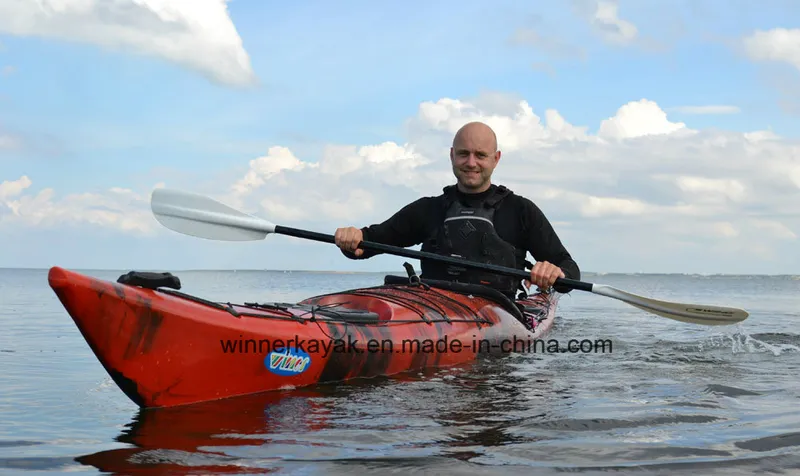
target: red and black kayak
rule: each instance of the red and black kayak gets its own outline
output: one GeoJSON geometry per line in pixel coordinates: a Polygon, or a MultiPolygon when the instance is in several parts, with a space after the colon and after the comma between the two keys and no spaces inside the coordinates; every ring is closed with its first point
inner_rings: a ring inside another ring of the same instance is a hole
{"type": "Polygon", "coordinates": [[[458,365],[476,359],[479,355],[530,351],[552,326],[559,294],[535,294],[513,301],[485,286],[423,280],[387,275],[384,284],[314,296],[296,303],[247,303],[237,304],[213,302],[181,292],[179,279],[169,273],[131,272],[121,276],[115,283],[58,267],[52,267],[47,280],[104,368],[123,392],[140,407],[167,407],[267,391],[396,374],[428,368],[458,365]]]}

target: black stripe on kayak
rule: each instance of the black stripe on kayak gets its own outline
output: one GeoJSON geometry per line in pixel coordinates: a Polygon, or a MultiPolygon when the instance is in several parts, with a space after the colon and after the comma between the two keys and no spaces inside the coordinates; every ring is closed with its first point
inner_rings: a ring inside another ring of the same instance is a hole
{"type": "Polygon", "coordinates": [[[375,352],[370,352],[364,347],[372,339],[379,341],[391,338],[391,332],[386,328],[377,328],[369,326],[359,326],[347,325],[343,333],[341,324],[325,321],[317,321],[327,327],[329,337],[334,340],[327,362],[319,378],[319,383],[343,381],[349,375],[356,377],[368,377],[384,375],[393,357],[391,353],[375,352]],[[362,347],[361,352],[346,348],[342,351],[336,351],[337,347],[335,343],[337,339],[341,339],[345,344],[353,340],[357,339],[362,347]]]}
{"type": "MultiPolygon", "coordinates": [[[[384,375],[394,357],[391,352],[382,352],[379,346],[376,352],[371,352],[367,349],[364,354],[365,358],[362,362],[361,374],[371,377],[384,375]]],[[[391,339],[391,332],[385,327],[378,328],[369,326],[359,326],[367,342],[376,342],[380,345],[384,339],[391,339]]]]}
{"type": "Polygon", "coordinates": [[[162,314],[153,309],[151,300],[144,298],[139,298],[135,306],[135,327],[131,333],[124,352],[123,358],[127,360],[132,357],[141,354],[147,354],[150,350],[154,339],[164,319],[162,314]]]}

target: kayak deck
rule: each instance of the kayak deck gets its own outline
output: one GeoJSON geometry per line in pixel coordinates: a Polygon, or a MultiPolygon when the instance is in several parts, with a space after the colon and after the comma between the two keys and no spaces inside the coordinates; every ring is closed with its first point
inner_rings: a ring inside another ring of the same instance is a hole
{"type": "Polygon", "coordinates": [[[413,284],[405,277],[387,276],[383,285],[342,291],[311,297],[297,303],[217,303],[161,286],[145,287],[103,280],[53,266],[47,280],[102,365],[124,393],[140,407],[172,406],[266,391],[395,374],[431,367],[451,366],[474,360],[478,355],[502,353],[544,335],[552,326],[559,294],[535,294],[514,303],[484,287],[431,282],[437,286],[413,284]]]}

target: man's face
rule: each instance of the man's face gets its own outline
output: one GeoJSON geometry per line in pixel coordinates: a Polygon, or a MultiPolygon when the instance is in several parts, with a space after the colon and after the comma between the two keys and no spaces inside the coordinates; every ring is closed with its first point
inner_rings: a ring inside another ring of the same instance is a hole
{"type": "Polygon", "coordinates": [[[462,136],[457,137],[451,150],[451,160],[453,171],[462,190],[471,193],[477,193],[488,189],[492,173],[500,158],[500,152],[496,150],[492,136],[485,134],[466,132],[462,136]]]}

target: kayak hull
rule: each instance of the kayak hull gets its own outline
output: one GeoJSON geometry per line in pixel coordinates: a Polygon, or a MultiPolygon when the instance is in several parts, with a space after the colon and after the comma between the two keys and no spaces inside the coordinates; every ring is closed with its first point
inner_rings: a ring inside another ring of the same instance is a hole
{"type": "Polygon", "coordinates": [[[312,297],[297,303],[235,304],[211,302],[164,287],[156,289],[104,280],[54,266],[47,277],[50,285],[94,353],[119,388],[140,408],[167,407],[275,390],[390,375],[434,367],[446,367],[469,362],[482,355],[528,350],[534,340],[543,337],[553,324],[559,294],[535,294],[517,302],[516,309],[488,297],[410,283],[404,278],[394,277],[394,283],[312,297]],[[521,319],[533,319],[534,329],[526,328],[521,319]]]}

